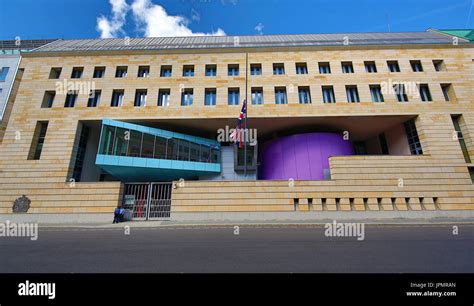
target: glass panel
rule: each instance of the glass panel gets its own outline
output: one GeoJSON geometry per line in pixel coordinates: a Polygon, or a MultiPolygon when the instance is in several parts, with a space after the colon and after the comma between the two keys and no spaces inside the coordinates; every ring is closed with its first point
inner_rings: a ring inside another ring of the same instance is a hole
{"type": "Polygon", "coordinates": [[[184,140],[180,139],[179,142],[179,152],[178,159],[181,160],[185,161],[189,161],[190,147],[189,148],[190,144],[189,141],[184,140]]]}
{"type": "Polygon", "coordinates": [[[219,155],[220,151],[216,148],[212,146],[211,148],[211,152],[210,161],[212,163],[219,163],[219,155]]]}
{"type": "Polygon", "coordinates": [[[153,135],[147,134],[143,134],[143,140],[141,152],[141,157],[148,158],[153,158],[153,154],[155,137],[153,135]]]}
{"type": "Polygon", "coordinates": [[[210,147],[206,145],[201,145],[200,161],[203,162],[210,162],[210,147]]]}
{"type": "Polygon", "coordinates": [[[127,138],[131,137],[129,135],[130,131],[127,129],[117,127],[116,130],[115,138],[114,143],[114,148],[113,155],[122,156],[126,156],[127,154],[128,139],[126,139],[127,136],[127,138]]]}
{"type": "Polygon", "coordinates": [[[113,151],[113,143],[115,135],[115,127],[111,126],[104,125],[103,128],[101,142],[99,152],[99,154],[111,155],[113,151]]]}
{"type": "MultiPolygon", "coordinates": [[[[253,165],[254,161],[254,150],[255,148],[256,147],[247,145],[247,151],[246,155],[247,163],[247,168],[255,166],[253,165]]],[[[238,166],[245,166],[244,160],[245,154],[245,147],[243,148],[238,148],[238,155],[237,153],[238,161],[237,159],[238,166]]]]}
{"type": "Polygon", "coordinates": [[[162,137],[156,136],[155,141],[155,147],[154,158],[161,159],[165,159],[167,158],[166,154],[167,154],[166,148],[167,150],[167,139],[162,137]]]}
{"type": "Polygon", "coordinates": [[[192,143],[190,143],[190,161],[200,162],[200,144],[192,143]]]}
{"type": "Polygon", "coordinates": [[[142,138],[142,133],[137,131],[131,130],[130,133],[130,139],[129,143],[127,156],[132,157],[140,157],[140,150],[142,138]]]}
{"type": "Polygon", "coordinates": [[[9,70],[9,67],[3,67],[0,71],[0,81],[5,81],[7,75],[9,70]]]}
{"type": "Polygon", "coordinates": [[[178,150],[179,140],[177,139],[170,138],[168,139],[167,148],[167,159],[177,160],[178,158],[178,150]]]}

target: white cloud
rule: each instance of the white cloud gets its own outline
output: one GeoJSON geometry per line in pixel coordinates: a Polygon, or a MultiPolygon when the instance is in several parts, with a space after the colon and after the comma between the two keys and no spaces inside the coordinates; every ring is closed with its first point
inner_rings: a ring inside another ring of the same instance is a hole
{"type": "Polygon", "coordinates": [[[189,21],[184,17],[179,15],[175,16],[169,15],[163,7],[153,3],[149,0],[134,0],[131,6],[132,11],[139,28],[148,37],[171,36],[186,36],[221,35],[226,35],[222,29],[218,28],[217,32],[205,33],[194,32],[188,27],[189,21]]]}
{"type": "Polygon", "coordinates": [[[261,35],[263,34],[263,30],[264,26],[262,23],[258,23],[255,27],[254,30],[257,31],[258,34],[261,35]]]}
{"type": "MultiPolygon", "coordinates": [[[[97,18],[97,29],[100,33],[101,38],[110,38],[125,35],[123,27],[125,25],[127,13],[131,10],[139,32],[143,32],[146,37],[172,36],[196,36],[215,35],[222,36],[227,34],[220,28],[210,33],[194,32],[188,27],[190,22],[187,18],[178,15],[174,16],[167,13],[165,9],[161,5],[155,4],[149,0],[133,0],[130,5],[124,0],[109,0],[112,7],[111,17],[108,18],[102,15],[97,18]]],[[[193,10],[191,19],[194,21],[199,21],[200,17],[199,13],[193,10]]]]}
{"type": "Polygon", "coordinates": [[[122,28],[125,23],[127,12],[129,11],[129,7],[125,0],[108,0],[112,7],[112,17],[109,19],[102,15],[97,18],[97,29],[100,33],[101,38],[110,38],[115,37],[119,34],[123,32],[122,28]]]}

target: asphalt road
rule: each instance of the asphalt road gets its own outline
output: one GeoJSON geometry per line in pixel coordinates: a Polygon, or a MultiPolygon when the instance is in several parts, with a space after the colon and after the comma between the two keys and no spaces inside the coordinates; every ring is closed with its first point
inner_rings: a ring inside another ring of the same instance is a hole
{"type": "Polygon", "coordinates": [[[359,241],[353,237],[338,238],[325,236],[323,225],[264,225],[260,226],[244,225],[240,227],[239,235],[235,235],[233,226],[213,226],[158,228],[132,228],[129,235],[125,235],[123,229],[56,229],[40,228],[38,240],[32,241],[28,238],[0,237],[0,273],[11,272],[15,273],[68,272],[80,273],[93,272],[337,272],[385,272],[389,273],[410,272],[474,272],[474,224],[459,225],[459,235],[453,235],[452,225],[391,225],[383,226],[370,224],[365,226],[365,240],[359,241]]]}

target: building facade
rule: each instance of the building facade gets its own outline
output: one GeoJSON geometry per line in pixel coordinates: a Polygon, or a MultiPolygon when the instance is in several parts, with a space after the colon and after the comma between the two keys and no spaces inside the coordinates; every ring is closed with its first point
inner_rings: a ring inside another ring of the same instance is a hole
{"type": "Polygon", "coordinates": [[[21,80],[23,70],[18,68],[21,58],[20,52],[28,52],[55,40],[4,40],[0,42],[0,144],[2,141],[8,121],[19,84],[21,80]]]}
{"type": "MultiPolygon", "coordinates": [[[[455,43],[449,34],[430,31],[409,33],[347,34],[73,40],[58,40],[23,54],[19,67],[23,73],[0,148],[0,213],[11,213],[14,201],[24,195],[32,201],[28,213],[109,213],[119,204],[129,205],[132,210],[151,209],[142,199],[167,200],[171,216],[193,212],[264,212],[374,210],[474,210],[474,91],[474,45],[461,37],[455,43]],[[256,140],[242,149],[229,139],[230,129],[234,128],[246,95],[249,133],[256,140]],[[149,182],[172,182],[168,187],[149,182]]],[[[144,215],[134,211],[135,218],[144,215]]]]}

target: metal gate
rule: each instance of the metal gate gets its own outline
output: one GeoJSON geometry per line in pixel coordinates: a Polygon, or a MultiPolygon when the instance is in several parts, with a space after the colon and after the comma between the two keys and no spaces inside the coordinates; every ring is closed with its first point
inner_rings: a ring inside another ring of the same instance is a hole
{"type": "Polygon", "coordinates": [[[131,212],[133,220],[155,220],[170,219],[171,201],[172,183],[168,182],[163,182],[161,183],[128,183],[124,184],[124,190],[122,204],[123,207],[131,212]]]}

